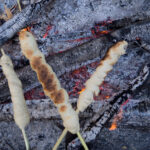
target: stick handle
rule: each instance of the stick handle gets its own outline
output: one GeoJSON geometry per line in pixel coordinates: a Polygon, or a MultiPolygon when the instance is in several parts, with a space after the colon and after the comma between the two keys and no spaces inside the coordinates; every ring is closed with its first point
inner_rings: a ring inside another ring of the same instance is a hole
{"type": "Polygon", "coordinates": [[[64,137],[67,133],[67,129],[65,128],[62,133],[61,135],[57,141],[53,148],[53,150],[57,150],[57,149],[64,137]]]}
{"type": "MultiPolygon", "coordinates": [[[[57,149],[64,137],[67,133],[68,130],[65,128],[57,141],[53,148],[53,150],[57,150],[57,149]]],[[[81,132],[77,132],[77,135],[79,139],[81,142],[81,143],[83,146],[85,150],[89,150],[85,142],[80,133],[81,132]]],[[[79,114],[79,110],[77,108],[76,113],[79,114]]]]}
{"type": "MultiPolygon", "coordinates": [[[[57,150],[57,149],[59,146],[61,142],[67,133],[68,130],[65,128],[59,138],[55,144],[53,148],[53,150],[57,150]]],[[[77,114],[79,114],[79,110],[78,109],[76,110],[77,114]]]]}
{"type": "Polygon", "coordinates": [[[82,137],[80,133],[81,132],[77,132],[78,137],[80,140],[85,150],[89,150],[86,144],[84,139],[82,137]]]}
{"type": "Polygon", "coordinates": [[[31,149],[29,147],[28,137],[27,139],[27,137],[24,129],[22,129],[22,132],[25,143],[26,149],[27,150],[31,149]]]}
{"type": "Polygon", "coordinates": [[[20,0],[17,0],[18,5],[19,9],[20,13],[22,9],[21,10],[20,0]]]}

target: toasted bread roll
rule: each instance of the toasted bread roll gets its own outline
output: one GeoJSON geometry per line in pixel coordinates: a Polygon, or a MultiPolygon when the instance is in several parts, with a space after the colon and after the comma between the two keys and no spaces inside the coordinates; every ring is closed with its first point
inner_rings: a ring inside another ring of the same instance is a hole
{"type": "Polygon", "coordinates": [[[118,60],[121,55],[125,54],[125,49],[126,51],[127,45],[128,45],[126,41],[121,41],[117,43],[109,49],[106,55],[100,63],[96,70],[91,77],[91,78],[86,81],[85,86],[86,86],[84,91],[79,95],[79,97],[77,105],[78,111],[79,111],[83,112],[88,106],[89,105],[91,104],[93,100],[93,96],[96,95],[96,97],[99,93],[99,86],[101,85],[110,70],[111,71],[113,68],[113,66],[118,60]]]}
{"type": "Polygon", "coordinates": [[[13,105],[14,119],[16,123],[22,131],[23,129],[24,131],[25,126],[29,123],[30,119],[30,118],[27,107],[25,102],[24,95],[22,89],[22,85],[13,68],[13,65],[11,59],[5,54],[3,50],[2,51],[3,54],[0,60],[0,64],[2,67],[3,72],[5,75],[8,81],[9,88],[11,95],[11,97],[13,105]]]}
{"type": "Polygon", "coordinates": [[[37,74],[37,76],[43,88],[46,95],[49,96],[54,103],[56,105],[61,116],[62,117],[64,126],[72,133],[74,134],[78,132],[79,130],[79,122],[78,115],[74,110],[69,102],[69,98],[67,92],[62,88],[56,75],[53,71],[51,67],[46,62],[44,56],[40,51],[38,48],[37,44],[32,34],[26,31],[21,31],[19,36],[21,47],[23,53],[29,60],[32,68],[37,74]]]}

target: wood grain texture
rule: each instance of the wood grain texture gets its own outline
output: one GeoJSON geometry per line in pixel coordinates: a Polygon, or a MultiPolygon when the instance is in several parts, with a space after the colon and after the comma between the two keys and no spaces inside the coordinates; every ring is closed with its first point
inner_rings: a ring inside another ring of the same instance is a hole
{"type": "Polygon", "coordinates": [[[4,44],[4,43],[10,39],[17,33],[22,29],[26,27],[31,25],[33,17],[36,17],[40,11],[41,8],[48,4],[51,5],[48,3],[55,1],[53,0],[43,0],[39,2],[34,4],[29,5],[19,13],[13,17],[13,18],[9,20],[0,27],[0,46],[4,44]]]}

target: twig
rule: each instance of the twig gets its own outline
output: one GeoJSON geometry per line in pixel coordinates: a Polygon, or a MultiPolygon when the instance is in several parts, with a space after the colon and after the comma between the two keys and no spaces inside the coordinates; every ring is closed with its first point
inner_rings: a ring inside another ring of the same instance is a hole
{"type": "Polygon", "coordinates": [[[18,6],[21,13],[22,8],[21,10],[20,0],[17,0],[18,6]]]}
{"type": "MultiPolygon", "coordinates": [[[[117,114],[117,112],[122,104],[123,103],[128,99],[130,98],[131,94],[135,92],[138,88],[144,84],[144,83],[148,78],[150,74],[150,64],[146,65],[145,66],[141,71],[139,75],[131,82],[127,88],[122,90],[117,94],[111,98],[108,102],[104,104],[97,114],[97,117],[93,118],[95,119],[88,120],[88,123],[87,123],[85,128],[82,131],[82,135],[84,138],[86,142],[90,142],[90,141],[94,140],[97,134],[100,133],[101,129],[103,128],[105,123],[110,119],[111,119],[116,112],[117,114]],[[94,124],[94,126],[91,127],[91,124],[94,124]]],[[[76,147],[80,145],[79,141],[77,138],[73,140],[73,145],[72,142],[68,145],[70,147],[68,148],[76,147]]]]}
{"type": "MultiPolygon", "coordinates": [[[[57,141],[53,149],[54,150],[56,150],[65,136],[67,132],[67,129],[65,128],[57,141]]],[[[88,150],[88,148],[85,142],[80,133],[81,132],[77,132],[77,135],[79,139],[85,150],[88,150]]],[[[77,108],[76,113],[79,114],[79,110],[77,108]]]]}
{"type": "Polygon", "coordinates": [[[22,29],[30,25],[32,21],[32,18],[37,16],[39,11],[43,7],[48,4],[54,1],[55,0],[43,0],[39,2],[31,5],[29,5],[19,13],[16,15],[11,19],[6,22],[1,26],[0,27],[0,46],[6,42],[6,41],[10,39],[18,32],[22,29]]]}
{"type": "Polygon", "coordinates": [[[80,140],[85,150],[88,150],[88,148],[86,144],[84,139],[82,137],[80,133],[81,132],[77,132],[78,137],[80,140]]]}
{"type": "Polygon", "coordinates": [[[53,150],[57,150],[57,149],[64,137],[67,133],[67,129],[65,128],[57,141],[53,148],[53,150]]]}
{"type": "Polygon", "coordinates": [[[25,143],[26,149],[27,150],[31,149],[29,147],[28,137],[27,139],[27,137],[24,129],[22,129],[22,132],[25,143]]]}

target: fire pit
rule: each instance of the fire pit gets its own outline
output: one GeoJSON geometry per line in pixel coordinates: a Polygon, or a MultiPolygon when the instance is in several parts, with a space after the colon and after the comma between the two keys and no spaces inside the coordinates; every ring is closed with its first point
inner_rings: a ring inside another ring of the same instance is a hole
{"type": "MultiPolygon", "coordinates": [[[[113,45],[117,42],[124,39],[129,43],[126,53],[119,60],[100,87],[100,92],[98,96],[94,97],[94,102],[84,112],[79,114],[81,129],[81,133],[91,150],[97,150],[101,149],[106,150],[135,150],[148,149],[150,139],[149,132],[150,119],[149,112],[150,103],[149,84],[149,75],[150,67],[149,63],[150,51],[150,42],[149,38],[150,34],[150,2],[147,0],[125,0],[89,0],[62,1],[54,0],[22,0],[21,4],[22,8],[22,12],[18,12],[17,1],[0,0],[0,16],[5,13],[4,4],[9,8],[14,17],[6,21],[0,17],[0,45],[11,58],[18,76],[21,80],[23,85],[24,93],[31,116],[31,122],[26,129],[30,144],[31,149],[44,150],[52,149],[53,146],[64,128],[60,117],[55,107],[52,103],[44,94],[42,87],[38,81],[36,75],[32,70],[27,59],[23,56],[19,44],[18,35],[19,29],[27,28],[36,38],[39,48],[45,56],[47,61],[52,67],[60,81],[62,86],[66,89],[70,97],[70,101],[75,109],[79,94],[83,91],[85,87],[84,83],[88,80],[95,70],[106,53],[109,47],[113,45]]],[[[12,106],[7,81],[0,68],[0,146],[1,150],[10,149],[21,150],[25,149],[23,140],[20,132],[13,120],[12,106]]],[[[82,149],[79,140],[73,135],[68,133],[59,149],[82,149]]]]}

